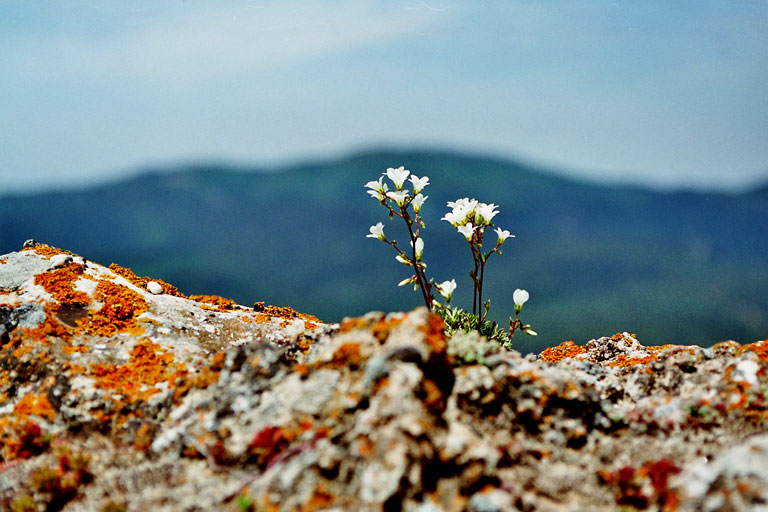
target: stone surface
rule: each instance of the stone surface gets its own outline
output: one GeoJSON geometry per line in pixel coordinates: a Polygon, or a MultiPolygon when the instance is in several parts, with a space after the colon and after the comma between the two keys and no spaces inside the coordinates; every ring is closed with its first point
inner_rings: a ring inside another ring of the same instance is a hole
{"type": "Polygon", "coordinates": [[[702,510],[764,510],[768,501],[768,340],[744,346],[727,341],[708,349],[692,346],[644,346],[629,332],[595,339],[580,347],[567,341],[536,356],[486,348],[465,360],[444,335],[442,321],[422,308],[406,313],[370,313],[332,326],[289,309],[258,304],[249,309],[217,296],[184,296],[171,285],[114,265],[108,268],[45,245],[30,243],[22,251],[0,256],[0,510],[142,510],[403,511],[428,512],[479,511],[702,510]]]}

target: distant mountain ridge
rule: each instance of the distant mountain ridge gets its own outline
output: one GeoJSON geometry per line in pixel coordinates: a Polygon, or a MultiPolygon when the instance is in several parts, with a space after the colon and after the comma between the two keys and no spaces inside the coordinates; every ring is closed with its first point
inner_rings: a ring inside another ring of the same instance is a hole
{"type": "Polygon", "coordinates": [[[502,323],[511,311],[512,290],[526,287],[532,294],[523,316],[540,334],[539,339],[515,337],[517,348],[530,351],[571,338],[578,342],[621,331],[634,332],[644,344],[683,343],[709,344],[730,338],[747,343],[768,337],[768,188],[740,194],[682,192],[664,193],[633,186],[611,187],[576,181],[512,161],[440,151],[378,151],[280,168],[280,172],[258,172],[221,165],[188,166],[171,173],[159,170],[118,182],[81,190],[7,196],[0,199],[0,254],[18,250],[27,237],[131,268],[138,274],[155,276],[175,285],[184,293],[216,293],[247,304],[260,300],[309,312],[329,321],[371,310],[408,310],[419,303],[419,296],[394,284],[408,275],[389,247],[365,237],[370,225],[383,220],[388,236],[403,237],[400,224],[386,219],[385,210],[365,193],[364,184],[391,166],[403,165],[418,175],[431,177],[425,205],[425,259],[435,280],[457,278],[456,305],[470,303],[469,252],[463,238],[441,219],[447,201],[466,196],[501,205],[495,224],[516,234],[488,264],[485,295],[493,300],[492,316],[502,323]]]}

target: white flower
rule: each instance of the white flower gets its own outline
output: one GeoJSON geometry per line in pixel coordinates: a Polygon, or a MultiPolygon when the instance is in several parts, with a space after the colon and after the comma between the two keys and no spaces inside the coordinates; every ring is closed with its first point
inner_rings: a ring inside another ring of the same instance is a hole
{"type": "Polygon", "coordinates": [[[452,294],[457,286],[455,279],[451,279],[453,280],[443,282],[438,285],[438,290],[441,295],[448,301],[450,301],[452,294]]]}
{"type": "Polygon", "coordinates": [[[474,209],[477,205],[478,201],[474,199],[465,198],[461,198],[456,200],[455,202],[450,202],[452,201],[447,202],[448,207],[454,208],[454,210],[462,208],[466,208],[470,210],[474,209]]]}
{"type": "Polygon", "coordinates": [[[373,181],[369,181],[365,186],[373,190],[381,191],[386,190],[387,186],[387,185],[383,183],[383,176],[378,179],[379,180],[373,181]]]}
{"type": "Polygon", "coordinates": [[[404,182],[410,173],[411,172],[407,170],[402,166],[398,168],[388,168],[385,174],[395,185],[397,190],[401,190],[404,182]]]}
{"type": "Polygon", "coordinates": [[[378,181],[369,181],[365,186],[371,190],[367,190],[367,193],[374,197],[379,201],[383,201],[386,193],[388,189],[388,185],[385,183],[383,183],[383,177],[380,177],[378,181]]]}
{"type": "Polygon", "coordinates": [[[479,203],[477,206],[476,211],[477,215],[481,218],[481,222],[477,222],[480,224],[490,225],[492,218],[500,212],[493,210],[498,206],[492,203],[491,204],[479,203]]]}
{"type": "Polygon", "coordinates": [[[419,194],[422,189],[429,184],[429,178],[426,176],[420,178],[414,175],[411,175],[410,180],[412,182],[414,189],[414,194],[419,194]]]}
{"type": "Polygon", "coordinates": [[[369,228],[370,233],[365,237],[372,238],[376,238],[382,241],[386,240],[383,230],[384,226],[382,222],[378,222],[377,224],[369,228]]]}
{"type": "Polygon", "coordinates": [[[470,241],[473,235],[473,233],[476,228],[477,227],[470,224],[463,224],[465,225],[457,226],[457,231],[463,235],[464,235],[468,242],[469,241],[470,241]]]}
{"type": "Polygon", "coordinates": [[[521,289],[516,289],[513,293],[513,300],[515,304],[516,308],[521,308],[524,303],[528,301],[529,297],[529,293],[525,290],[521,289]]]}
{"type": "Polygon", "coordinates": [[[502,244],[507,238],[511,237],[515,237],[515,235],[511,235],[509,231],[507,230],[501,230],[503,229],[497,227],[494,231],[495,231],[498,237],[498,244],[502,244]]]}
{"type": "Polygon", "coordinates": [[[412,264],[410,260],[398,253],[395,257],[396,260],[406,266],[412,266],[412,264]]]}
{"type": "Polygon", "coordinates": [[[398,287],[403,286],[410,284],[416,283],[417,282],[417,278],[415,275],[411,277],[406,279],[405,279],[398,283],[398,287]]]}
{"type": "Polygon", "coordinates": [[[455,211],[452,211],[445,214],[446,215],[440,219],[447,221],[453,225],[455,228],[459,223],[464,220],[464,216],[459,214],[455,211]]]}
{"type": "Polygon", "coordinates": [[[420,261],[422,258],[423,254],[424,244],[423,239],[419,238],[417,238],[415,242],[415,247],[413,243],[412,242],[412,246],[414,246],[415,251],[416,261],[420,261]]]}
{"type": "Polygon", "coordinates": [[[420,193],[418,193],[414,198],[411,203],[413,206],[414,212],[418,214],[419,213],[424,201],[430,196],[424,196],[420,193]]]}
{"type": "Polygon", "coordinates": [[[406,190],[402,191],[397,192],[393,191],[386,194],[386,196],[396,202],[399,207],[403,207],[406,201],[409,196],[409,192],[406,190]]]}

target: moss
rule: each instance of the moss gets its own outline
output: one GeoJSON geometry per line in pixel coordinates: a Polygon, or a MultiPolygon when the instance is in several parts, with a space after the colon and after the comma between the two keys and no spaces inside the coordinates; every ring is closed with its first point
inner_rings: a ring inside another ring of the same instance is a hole
{"type": "Polygon", "coordinates": [[[36,512],[37,508],[33,498],[29,494],[25,494],[18,497],[13,503],[12,508],[13,512],[36,512]]]}
{"type": "Polygon", "coordinates": [[[476,331],[467,332],[457,331],[447,340],[447,353],[451,358],[454,364],[486,364],[489,355],[499,352],[500,347],[498,343],[490,341],[483,337],[476,331]]]}

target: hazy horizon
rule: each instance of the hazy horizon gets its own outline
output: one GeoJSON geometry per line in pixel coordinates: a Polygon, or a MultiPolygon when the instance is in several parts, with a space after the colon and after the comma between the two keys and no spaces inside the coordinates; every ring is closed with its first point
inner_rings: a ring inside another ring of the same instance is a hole
{"type": "Polygon", "coordinates": [[[750,0],[734,5],[711,0],[680,4],[654,0],[640,4],[598,2],[591,0],[541,2],[518,0],[469,3],[452,0],[345,0],[338,2],[287,0],[278,4],[261,0],[135,4],[98,0],[64,2],[0,2],[0,153],[0,193],[57,188],[112,181],[150,167],[212,161],[252,166],[286,165],[309,160],[338,158],[373,147],[421,147],[446,149],[520,161],[570,177],[606,183],[628,183],[660,189],[739,190],[768,182],[768,66],[758,64],[768,62],[768,2],[750,0]]]}
{"type": "MultiPolygon", "coordinates": [[[[104,185],[108,185],[134,179],[148,174],[181,172],[202,167],[220,167],[227,170],[270,173],[288,171],[295,167],[338,161],[374,152],[399,152],[452,153],[458,156],[497,160],[519,164],[534,172],[559,177],[576,182],[601,186],[632,187],[659,192],[723,193],[728,194],[748,193],[768,187],[768,177],[750,183],[727,187],[699,185],[686,186],[685,184],[671,185],[648,183],[641,178],[629,176],[595,177],[588,172],[550,167],[539,162],[497,154],[491,151],[483,151],[441,147],[437,145],[411,146],[398,147],[382,145],[373,145],[358,148],[330,155],[310,156],[282,161],[260,162],[250,162],[215,158],[159,162],[154,162],[110,172],[94,173],[79,180],[68,179],[66,182],[53,180],[48,183],[29,183],[9,188],[6,183],[0,183],[0,196],[22,195],[51,192],[62,192],[84,190],[104,185]]],[[[402,165],[409,166],[407,161],[392,162],[393,166],[402,165]]],[[[370,169],[373,174],[385,169],[370,169]]]]}

